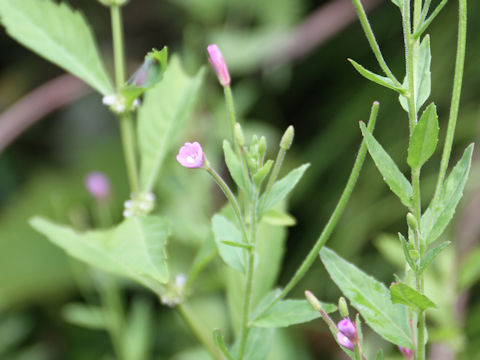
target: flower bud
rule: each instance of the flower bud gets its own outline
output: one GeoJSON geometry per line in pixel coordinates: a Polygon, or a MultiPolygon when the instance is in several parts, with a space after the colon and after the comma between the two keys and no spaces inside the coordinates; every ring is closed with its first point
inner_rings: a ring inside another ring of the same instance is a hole
{"type": "Polygon", "coordinates": [[[237,122],[236,124],[235,122],[234,132],[235,138],[239,146],[241,147],[245,145],[245,139],[243,131],[241,125],[237,122]]]}
{"type": "Polygon", "coordinates": [[[286,150],[287,150],[290,148],[293,141],[294,135],[294,130],[293,126],[290,125],[287,129],[282,137],[280,144],[280,147],[286,150]]]}
{"type": "Polygon", "coordinates": [[[259,155],[263,162],[263,159],[266,153],[266,149],[267,145],[266,142],[266,138],[263,136],[261,136],[258,143],[258,151],[259,155]]]}
{"type": "Polygon", "coordinates": [[[323,310],[322,306],[320,302],[309,290],[305,291],[305,295],[308,301],[312,306],[315,310],[319,311],[319,312],[323,310]]]}
{"type": "Polygon", "coordinates": [[[85,185],[88,191],[96,200],[101,201],[105,201],[109,197],[110,193],[110,182],[108,177],[104,173],[100,172],[90,172],[85,178],[85,185]]]}
{"type": "Polygon", "coordinates": [[[337,332],[337,340],[340,345],[348,349],[353,351],[354,350],[354,346],[351,340],[347,337],[341,332],[339,332],[341,331],[337,332]]]}
{"type": "Polygon", "coordinates": [[[409,212],[406,217],[408,226],[414,231],[417,231],[418,227],[417,221],[415,217],[412,213],[409,212]]]}
{"type": "Polygon", "coordinates": [[[348,306],[344,297],[340,297],[338,304],[338,308],[342,317],[347,318],[348,318],[349,314],[348,306]]]}
{"type": "Polygon", "coordinates": [[[230,86],[231,81],[228,69],[221,52],[217,45],[213,44],[207,46],[207,50],[209,54],[209,61],[213,67],[217,75],[218,79],[220,83],[223,87],[230,86]]]}
{"type": "Polygon", "coordinates": [[[337,323],[337,325],[339,332],[343,333],[349,340],[354,341],[355,341],[357,333],[356,325],[347,317],[337,323]]]}
{"type": "Polygon", "coordinates": [[[176,158],[179,163],[183,166],[187,168],[200,168],[204,166],[204,159],[203,150],[201,146],[198,142],[190,143],[186,142],[180,149],[178,153],[176,158]]]}
{"type": "Polygon", "coordinates": [[[399,346],[398,347],[399,351],[401,352],[404,357],[408,360],[412,360],[413,358],[413,351],[410,349],[399,346]]]}

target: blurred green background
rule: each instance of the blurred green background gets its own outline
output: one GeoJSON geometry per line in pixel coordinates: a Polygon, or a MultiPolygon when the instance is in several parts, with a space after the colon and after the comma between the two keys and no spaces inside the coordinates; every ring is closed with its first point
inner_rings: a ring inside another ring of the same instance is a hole
{"type": "MultiPolygon", "coordinates": [[[[284,170],[308,161],[313,164],[292,197],[290,211],[297,219],[297,226],[288,229],[288,236],[278,283],[284,285],[318,236],[343,189],[361,139],[357,121],[367,119],[372,101],[379,100],[381,105],[375,135],[401,167],[406,171],[407,118],[394,94],[360,77],[345,59],[350,58],[375,71],[379,70],[349,1],[281,0],[131,0],[124,13],[129,73],[140,65],[146,51],[167,45],[170,52],[179,54],[190,74],[207,64],[206,44],[217,43],[222,50],[231,71],[236,105],[247,133],[267,134],[272,157],[281,133],[292,123],[297,133],[284,170]]],[[[84,176],[91,170],[103,171],[111,177],[114,195],[109,208],[115,220],[120,220],[123,202],[129,195],[116,119],[101,104],[100,95],[80,90],[66,104],[29,126],[0,155],[0,359],[106,359],[111,350],[110,340],[104,331],[83,328],[66,320],[65,305],[84,301],[93,286],[86,268],[70,259],[27,225],[28,218],[37,213],[80,228],[90,228],[94,204],[83,186],[84,176]]],[[[427,275],[427,293],[443,307],[430,313],[431,359],[480,359],[480,286],[480,253],[475,250],[480,234],[480,170],[476,155],[465,197],[454,220],[444,237],[454,242],[427,275]]],[[[402,270],[395,233],[406,232],[403,207],[384,185],[371,159],[367,159],[355,191],[340,223],[328,245],[350,261],[389,285],[402,270]]],[[[194,255],[191,245],[209,236],[208,220],[224,201],[205,174],[184,171],[174,162],[174,148],[157,187],[159,212],[172,219],[175,231],[168,249],[175,267],[182,271],[194,255]]],[[[63,74],[59,69],[17,44],[0,30],[0,130],[3,122],[27,121],[25,117],[8,115],[7,108],[36,88],[63,74]]],[[[430,100],[437,104],[441,123],[441,146],[448,116],[456,44],[457,2],[451,0],[430,28],[432,47],[432,94],[430,100]]],[[[470,1],[467,53],[462,103],[452,162],[456,162],[464,148],[478,138],[480,55],[480,2],[470,1]]],[[[195,112],[177,143],[200,139],[213,161],[221,169],[220,144],[228,131],[222,93],[210,68],[195,112]]],[[[201,359],[197,343],[176,312],[158,305],[153,306],[151,359],[201,359]]],[[[320,320],[285,330],[275,345],[281,359],[341,359],[343,355],[320,320]]],[[[404,77],[404,53],[399,11],[389,0],[373,1],[369,16],[384,55],[397,78],[404,77]]],[[[72,6],[81,10],[92,25],[107,66],[112,74],[109,11],[94,1],[71,0],[72,6]]],[[[336,302],[340,294],[318,261],[291,295],[302,297],[306,288],[325,301],[336,302]]],[[[213,266],[196,287],[199,294],[196,305],[208,320],[209,309],[224,305],[219,272],[213,266]],[[210,294],[204,302],[201,294],[210,294]]],[[[438,151],[422,172],[425,206],[432,193],[440,157],[438,151]]],[[[128,308],[140,297],[153,305],[157,300],[144,289],[121,283],[128,308]]],[[[373,351],[381,345],[392,359],[400,359],[397,351],[374,335],[366,334],[373,351]]],[[[63,94],[61,89],[37,97],[43,106],[56,105],[63,94]]],[[[37,102],[26,102],[35,109],[37,102]]],[[[34,110],[28,119],[36,118],[34,110]]]]}

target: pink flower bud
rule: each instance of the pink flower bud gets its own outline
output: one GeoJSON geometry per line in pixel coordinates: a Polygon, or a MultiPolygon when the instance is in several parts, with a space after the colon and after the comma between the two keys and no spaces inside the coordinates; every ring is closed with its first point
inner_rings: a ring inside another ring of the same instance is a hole
{"type": "Polygon", "coordinates": [[[108,178],[104,173],[100,172],[90,172],[85,178],[85,185],[90,194],[95,198],[100,201],[104,201],[109,197],[110,193],[110,182],[108,178]]]}
{"type": "Polygon", "coordinates": [[[344,318],[344,319],[339,322],[338,322],[337,326],[339,331],[344,334],[347,338],[353,341],[355,340],[357,332],[356,325],[348,318],[344,318]]]}
{"type": "Polygon", "coordinates": [[[207,50],[209,54],[209,61],[213,67],[217,75],[219,81],[221,85],[225,87],[230,85],[230,81],[231,81],[228,69],[221,52],[217,45],[213,44],[207,46],[207,50]]]}
{"type": "Polygon", "coordinates": [[[408,360],[412,360],[413,358],[413,350],[399,346],[398,345],[399,350],[402,354],[408,360]]]}
{"type": "Polygon", "coordinates": [[[203,151],[201,146],[198,142],[190,143],[186,142],[180,149],[178,153],[176,158],[179,163],[183,166],[189,168],[199,168],[203,167],[204,163],[204,158],[203,151]]]}
{"type": "Polygon", "coordinates": [[[337,332],[337,340],[340,345],[348,349],[353,351],[354,350],[354,346],[351,340],[341,332],[337,332]]]}

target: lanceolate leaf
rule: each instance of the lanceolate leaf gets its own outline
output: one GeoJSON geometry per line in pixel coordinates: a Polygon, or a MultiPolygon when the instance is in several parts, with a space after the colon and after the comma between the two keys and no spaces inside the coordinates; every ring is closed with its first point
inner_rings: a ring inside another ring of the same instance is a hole
{"type": "Polygon", "coordinates": [[[186,75],[182,69],[178,58],[172,57],[162,81],[152,89],[146,93],[144,102],[139,111],[138,118],[138,140],[141,156],[140,180],[142,190],[148,192],[152,190],[167,152],[171,150],[171,146],[175,143],[179,130],[185,127],[187,118],[197,97],[203,76],[202,70],[193,78],[186,75]]]}
{"type": "Polygon", "coordinates": [[[242,171],[242,167],[240,162],[232,148],[230,144],[227,140],[224,140],[223,145],[225,160],[228,169],[233,180],[234,180],[238,187],[246,191],[247,189],[242,171]]]}
{"type": "Polygon", "coordinates": [[[387,77],[381,76],[366,69],[364,67],[353,60],[352,59],[348,59],[348,60],[360,74],[369,80],[383,86],[398,92],[403,93],[404,89],[395,85],[391,79],[387,77]]]}
{"type": "Polygon", "coordinates": [[[431,204],[424,213],[421,220],[421,229],[423,236],[427,243],[435,241],[443,232],[453,217],[456,208],[460,200],[463,195],[463,191],[467,180],[470,167],[473,150],[473,143],[465,150],[463,155],[451,172],[442,186],[440,196],[437,204],[431,204]]]}
{"type": "Polygon", "coordinates": [[[35,229],[45,235],[50,241],[64,250],[73,257],[90,265],[118,275],[129,277],[139,282],[157,292],[159,291],[159,283],[166,283],[168,279],[168,273],[166,251],[166,242],[170,232],[170,227],[164,219],[156,216],[130,217],[116,227],[106,230],[90,231],[82,233],[77,232],[67,226],[56,224],[40,217],[33,218],[30,223],[35,229]]]}
{"type": "Polygon", "coordinates": [[[450,241],[446,241],[435,247],[429,250],[425,253],[421,262],[418,271],[420,275],[433,261],[444,249],[450,245],[450,241]]]}
{"type": "Polygon", "coordinates": [[[420,168],[433,154],[437,145],[439,128],[438,125],[438,119],[436,107],[432,102],[427,108],[422,115],[412,134],[408,150],[408,154],[407,163],[413,168],[420,168]]]}
{"type": "Polygon", "coordinates": [[[376,332],[387,340],[400,346],[412,348],[412,344],[408,322],[407,310],[405,306],[398,304],[393,304],[390,299],[389,291],[384,285],[360,270],[357,267],[343,259],[330,249],[324,247],[320,252],[320,257],[332,279],[350,301],[353,306],[358,310],[368,325],[376,332]]]}
{"type": "Polygon", "coordinates": [[[416,310],[425,310],[429,308],[435,308],[436,306],[429,298],[421,294],[414,289],[407,285],[403,283],[393,283],[390,289],[392,302],[395,304],[402,304],[410,307],[416,310]]]}
{"type": "Polygon", "coordinates": [[[411,203],[411,199],[413,192],[411,184],[400,171],[395,163],[366,127],[362,121],[360,124],[361,130],[367,145],[368,150],[383,178],[390,188],[399,198],[405,206],[409,207],[411,203]]]}
{"type": "Polygon", "coordinates": [[[0,19],[6,28],[9,35],[26,47],[81,79],[104,95],[114,92],[112,86],[97,51],[95,40],[88,24],[83,16],[78,12],[73,10],[64,2],[58,4],[50,0],[0,0],[0,19]]]}
{"type": "Polygon", "coordinates": [[[245,265],[244,258],[245,250],[242,248],[229,245],[224,243],[224,241],[240,244],[242,244],[242,235],[235,225],[222,215],[217,214],[212,217],[212,227],[216,243],[221,257],[225,263],[239,271],[244,273],[245,265]]]}

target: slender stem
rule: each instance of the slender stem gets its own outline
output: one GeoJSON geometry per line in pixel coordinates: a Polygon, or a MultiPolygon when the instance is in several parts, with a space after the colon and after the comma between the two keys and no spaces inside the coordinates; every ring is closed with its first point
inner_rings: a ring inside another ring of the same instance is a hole
{"type": "Polygon", "coordinates": [[[253,292],[254,272],[254,264],[255,264],[257,225],[257,216],[256,212],[258,200],[258,190],[253,187],[253,192],[250,210],[251,217],[250,236],[249,242],[253,247],[247,254],[247,269],[245,287],[243,312],[241,334],[238,356],[238,360],[242,360],[250,328],[249,323],[250,312],[253,292]]]}
{"type": "Polygon", "coordinates": [[[215,345],[212,338],[206,334],[202,325],[194,312],[185,304],[181,304],[177,306],[179,313],[192,330],[195,335],[207,350],[211,354],[214,359],[219,360],[223,360],[223,357],[215,345]]]}
{"type": "Polygon", "coordinates": [[[360,347],[358,344],[355,344],[354,347],[354,359],[357,360],[363,360],[360,347]]]}
{"type": "Polygon", "coordinates": [[[415,31],[414,35],[413,36],[414,39],[418,39],[424,32],[440,12],[449,0],[442,0],[442,2],[437,6],[433,12],[428,18],[428,19],[424,21],[419,29],[415,31]]]}
{"type": "Polygon", "coordinates": [[[229,117],[230,123],[230,128],[232,140],[235,145],[236,143],[235,148],[239,146],[238,145],[235,138],[234,130],[236,122],[236,116],[232,93],[231,88],[230,86],[225,86],[224,88],[224,92],[226,104],[227,112],[229,117]]]}
{"type": "Polygon", "coordinates": [[[368,41],[375,56],[380,66],[386,75],[393,81],[396,86],[402,88],[402,84],[397,80],[389,68],[384,59],[382,55],[374,34],[369,22],[365,11],[360,1],[361,0],[352,0],[362,26],[368,41]]]}
{"type": "Polygon", "coordinates": [[[450,158],[455,130],[458,117],[458,115],[464,69],[466,42],[467,28],[467,0],[459,0],[459,12],[458,33],[456,60],[455,71],[450,112],[448,126],[442,156],[441,163],[434,196],[432,201],[435,205],[438,201],[450,158]]]}
{"type": "MultiPolygon", "coordinates": [[[[120,127],[123,147],[127,170],[129,180],[131,189],[134,194],[138,194],[139,190],[138,174],[137,169],[135,147],[135,134],[133,126],[132,119],[129,115],[124,113],[125,114],[120,115],[120,127]]],[[[118,93],[125,80],[125,65],[124,48],[123,27],[121,9],[119,6],[112,5],[110,8],[112,31],[114,59],[116,91],[118,93]]]]}
{"type": "Polygon", "coordinates": [[[236,217],[240,224],[244,238],[244,240],[247,240],[248,234],[243,216],[241,210],[235,197],[231,190],[225,182],[220,176],[208,163],[206,160],[206,166],[205,168],[215,181],[221,189],[225,195],[232,206],[236,217]]]}
{"type": "MultiPolygon", "coordinates": [[[[291,290],[302,278],[311,266],[317,257],[320,250],[326,243],[342,215],[355,186],[365,159],[367,149],[365,141],[363,139],[353,167],[343,192],[334,210],[316,242],[298,269],[279,295],[273,300],[269,304],[262,313],[257,316],[258,318],[271,309],[275,304],[286,296],[291,290]]],[[[379,105],[379,102],[374,102],[372,108],[367,128],[371,131],[374,129],[377,117],[379,105]]]]}
{"type": "Polygon", "coordinates": [[[421,22],[422,24],[425,20],[428,14],[430,8],[431,2],[431,0],[425,0],[424,7],[423,5],[421,16],[421,22]]]}
{"type": "Polygon", "coordinates": [[[414,0],[414,13],[413,26],[414,24],[413,32],[415,32],[420,25],[421,24],[422,4],[422,0],[414,0]]]}

